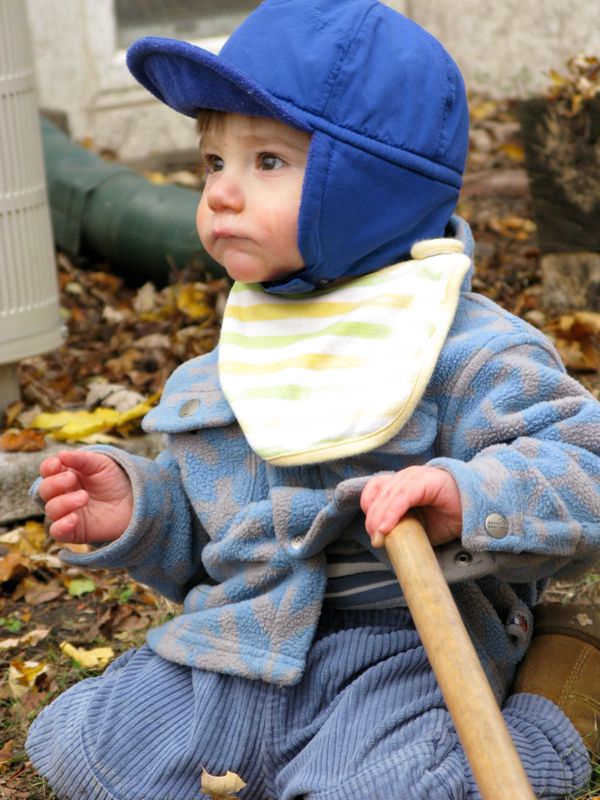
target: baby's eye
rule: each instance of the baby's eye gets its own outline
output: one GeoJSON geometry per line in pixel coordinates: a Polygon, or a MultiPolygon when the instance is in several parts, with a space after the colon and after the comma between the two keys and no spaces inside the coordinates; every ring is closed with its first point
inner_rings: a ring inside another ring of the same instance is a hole
{"type": "Polygon", "coordinates": [[[258,157],[259,167],[260,169],[269,171],[279,169],[285,165],[283,159],[276,155],[271,153],[260,153],[258,157]]]}
{"type": "Polygon", "coordinates": [[[220,171],[224,168],[224,162],[222,158],[214,154],[204,154],[202,159],[204,167],[206,173],[209,174],[220,171]]]}

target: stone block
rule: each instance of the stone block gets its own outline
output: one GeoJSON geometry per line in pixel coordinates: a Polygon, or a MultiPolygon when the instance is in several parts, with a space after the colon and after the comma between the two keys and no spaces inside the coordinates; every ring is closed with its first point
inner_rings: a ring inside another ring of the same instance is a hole
{"type": "MultiPolygon", "coordinates": [[[[40,463],[47,457],[71,445],[51,441],[43,451],[26,453],[9,453],[0,451],[0,481],[2,488],[0,495],[0,524],[7,524],[35,516],[39,516],[42,512],[29,496],[29,488],[38,476],[40,463]]],[[[122,448],[137,455],[153,458],[164,448],[165,443],[162,436],[156,433],[123,440],[122,448]]]]}

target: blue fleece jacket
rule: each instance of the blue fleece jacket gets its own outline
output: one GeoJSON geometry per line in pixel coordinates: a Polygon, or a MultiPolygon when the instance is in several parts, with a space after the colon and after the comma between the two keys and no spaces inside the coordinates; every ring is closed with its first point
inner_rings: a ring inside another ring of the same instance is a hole
{"type": "Polygon", "coordinates": [[[67,563],[96,567],[121,567],[173,600],[184,601],[184,613],[148,634],[150,646],[166,659],[191,666],[284,684],[299,681],[322,606],[326,582],[325,547],[342,536],[370,548],[359,503],[361,489],[374,473],[427,463],[450,471],[459,486],[464,515],[462,542],[439,550],[440,561],[496,693],[502,698],[531,637],[531,608],[546,577],[571,577],[594,563],[600,548],[600,405],[581,385],[567,376],[553,347],[540,333],[483,297],[464,291],[433,376],[412,417],[400,433],[381,448],[364,454],[312,466],[277,467],[264,462],[250,449],[219,386],[216,351],[182,365],[168,381],[161,404],[145,418],[144,428],[168,434],[168,447],[154,463],[110,447],[93,448],[109,454],[128,472],[134,489],[135,507],[130,526],[119,540],[86,555],[62,554],[67,563]],[[506,519],[507,531],[487,530],[486,521],[494,513],[506,519]]]}

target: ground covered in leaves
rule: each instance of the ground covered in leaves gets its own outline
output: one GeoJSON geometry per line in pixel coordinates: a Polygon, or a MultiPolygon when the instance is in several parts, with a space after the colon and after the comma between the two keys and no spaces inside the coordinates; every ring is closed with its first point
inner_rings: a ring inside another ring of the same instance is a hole
{"type": "MultiPolygon", "coordinates": [[[[49,436],[68,442],[117,441],[140,433],[139,419],[158,398],[165,380],[179,363],[214,348],[228,288],[226,280],[210,278],[197,268],[172,275],[168,286],[159,289],[151,284],[129,287],[106,265],[89,258],[76,262],[59,252],[57,262],[62,312],[68,335],[62,348],[20,363],[21,399],[10,407],[0,425],[0,447],[9,451],[42,451],[49,436]]],[[[168,618],[177,609],[121,573],[63,568],[57,558],[58,547],[48,539],[41,517],[0,527],[0,799],[37,800],[54,798],[42,779],[33,774],[22,747],[26,728],[39,709],[75,681],[98,672],[119,653],[142,642],[147,628],[168,618]]],[[[475,288],[538,327],[555,341],[571,373],[600,398],[600,314],[584,311],[553,318],[544,306],[540,277],[540,260],[518,125],[513,102],[472,98],[471,151],[459,211],[470,223],[477,243],[475,288]]],[[[575,585],[553,585],[550,598],[596,602],[600,601],[600,576],[592,573],[575,585]]],[[[178,172],[179,179],[193,183],[195,177],[178,172]]],[[[170,177],[153,173],[149,179],[162,180],[170,177]]]]}

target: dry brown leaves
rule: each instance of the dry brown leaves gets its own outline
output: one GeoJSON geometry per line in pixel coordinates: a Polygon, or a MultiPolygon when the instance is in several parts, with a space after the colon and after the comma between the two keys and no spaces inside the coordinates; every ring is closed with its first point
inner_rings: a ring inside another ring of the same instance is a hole
{"type": "MultiPolygon", "coordinates": [[[[35,519],[0,531],[0,691],[0,741],[0,797],[27,798],[49,797],[40,780],[34,776],[23,750],[23,739],[30,720],[40,709],[68,686],[85,676],[98,673],[121,651],[140,644],[147,628],[165,620],[164,601],[120,571],[87,571],[65,566],[57,557],[60,547],[47,536],[44,525],[35,519]],[[34,781],[40,784],[40,793],[29,792],[34,781]]],[[[88,546],[70,546],[73,550],[84,551],[88,546]]]]}
{"type": "Polygon", "coordinates": [[[151,282],[136,289],[128,287],[106,268],[87,270],[76,266],[62,253],[57,260],[61,310],[68,333],[64,345],[54,351],[24,360],[18,367],[22,398],[7,409],[0,434],[0,449],[10,452],[40,450],[45,447],[45,429],[50,428],[52,437],[70,441],[88,441],[87,435],[104,433],[122,437],[139,433],[141,417],[157,399],[167,378],[181,362],[210,351],[216,343],[228,287],[227,282],[189,272],[176,275],[170,285],[158,290],[151,282]],[[60,436],[53,425],[35,425],[42,412],[85,411],[93,416],[72,421],[76,433],[60,436]],[[137,403],[140,413],[130,412],[137,403]],[[111,390],[102,394],[102,384],[111,390]]]}
{"type": "Polygon", "coordinates": [[[561,74],[553,70],[549,72],[551,83],[545,95],[548,101],[554,104],[559,113],[566,117],[572,117],[579,113],[600,91],[600,59],[595,56],[588,56],[579,54],[569,58],[566,63],[567,70],[566,74],[561,74]]]}
{"type": "Polygon", "coordinates": [[[580,311],[570,314],[562,315],[545,328],[546,332],[553,340],[567,369],[576,372],[583,372],[600,373],[600,313],[585,311],[580,311]]]}
{"type": "Polygon", "coordinates": [[[520,166],[524,160],[524,152],[521,140],[519,125],[514,112],[514,101],[504,99],[498,100],[482,97],[470,96],[470,121],[468,171],[520,166]]]}
{"type": "MultiPolygon", "coordinates": [[[[47,536],[44,525],[35,519],[0,531],[0,708],[0,797],[28,800],[54,797],[39,777],[34,774],[23,749],[24,736],[30,721],[40,709],[70,685],[83,677],[99,673],[117,653],[141,644],[146,631],[151,625],[163,623],[175,610],[146,588],[136,583],[123,572],[87,571],[65,566],[56,556],[60,547],[47,536]]],[[[88,547],[80,545],[69,548],[83,553],[88,547]]]]}

